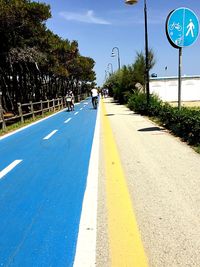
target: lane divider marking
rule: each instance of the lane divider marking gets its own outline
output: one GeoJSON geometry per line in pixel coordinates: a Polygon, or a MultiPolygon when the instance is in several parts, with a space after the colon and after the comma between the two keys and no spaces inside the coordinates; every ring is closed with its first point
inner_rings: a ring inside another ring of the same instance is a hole
{"type": "Polygon", "coordinates": [[[21,162],[23,161],[21,160],[16,160],[14,161],[4,169],[0,172],[0,180],[2,178],[15,167],[21,162]]]}
{"type": "Polygon", "coordinates": [[[105,160],[106,192],[106,198],[108,214],[108,233],[110,249],[111,266],[118,267],[126,266],[137,267],[147,267],[148,265],[146,256],[143,247],[135,216],[134,213],[132,203],[128,189],[125,176],[123,170],[112,130],[109,119],[106,112],[105,104],[102,104],[102,116],[103,138],[104,156],[105,160]]]}
{"type": "Polygon", "coordinates": [[[72,118],[68,118],[65,122],[64,120],[64,123],[68,123],[72,118]]]}
{"type": "Polygon", "coordinates": [[[75,112],[74,115],[76,115],[80,112],[75,112]]]}
{"type": "Polygon", "coordinates": [[[97,220],[97,208],[98,186],[98,174],[99,152],[100,128],[100,109],[98,109],[94,135],[91,153],[88,172],[87,183],[83,201],[81,217],[80,221],[78,238],[77,242],[75,258],[74,262],[73,267],[87,267],[91,266],[92,267],[96,266],[96,242],[97,220]]]}
{"type": "Polygon", "coordinates": [[[81,111],[83,108],[80,108],[81,111]]]}
{"type": "Polygon", "coordinates": [[[52,137],[58,130],[55,130],[53,131],[45,137],[44,136],[43,140],[46,140],[52,137]]]}

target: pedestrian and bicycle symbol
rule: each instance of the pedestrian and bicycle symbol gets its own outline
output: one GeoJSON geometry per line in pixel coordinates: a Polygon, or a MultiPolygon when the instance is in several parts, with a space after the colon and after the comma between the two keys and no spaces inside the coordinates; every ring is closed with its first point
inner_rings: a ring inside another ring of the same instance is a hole
{"type": "Polygon", "coordinates": [[[171,12],[168,17],[166,23],[166,31],[168,39],[171,44],[177,48],[189,46],[191,45],[197,40],[199,32],[199,22],[197,17],[195,13],[191,10],[187,8],[183,7],[184,8],[179,8],[171,12]]]}
{"type": "Polygon", "coordinates": [[[183,7],[171,11],[167,18],[166,23],[166,31],[167,37],[172,46],[179,49],[179,53],[178,74],[178,107],[180,110],[181,106],[181,81],[182,61],[182,48],[185,47],[192,45],[197,39],[199,34],[199,22],[197,17],[195,13],[191,10],[187,8],[183,7]]]}

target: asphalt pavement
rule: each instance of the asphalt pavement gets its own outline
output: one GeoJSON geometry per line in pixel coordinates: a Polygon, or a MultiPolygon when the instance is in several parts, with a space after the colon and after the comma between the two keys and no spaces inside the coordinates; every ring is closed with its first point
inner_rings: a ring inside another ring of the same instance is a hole
{"type": "Polygon", "coordinates": [[[75,111],[71,112],[64,110],[50,117],[31,125],[13,134],[0,138],[0,256],[0,266],[17,266],[26,267],[37,266],[41,267],[50,266],[72,266],[75,254],[83,201],[87,180],[89,163],[95,127],[97,111],[92,108],[90,99],[88,99],[75,106],[75,111]]]}

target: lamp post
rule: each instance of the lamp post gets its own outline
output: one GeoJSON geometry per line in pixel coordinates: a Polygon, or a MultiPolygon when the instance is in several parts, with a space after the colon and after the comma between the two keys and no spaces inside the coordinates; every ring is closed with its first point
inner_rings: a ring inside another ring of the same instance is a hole
{"type": "Polygon", "coordinates": [[[113,74],[113,67],[112,63],[108,63],[108,66],[107,67],[109,72],[109,68],[111,68],[111,74],[113,74]]]}
{"type": "Polygon", "coordinates": [[[114,53],[114,50],[117,50],[118,60],[118,68],[120,71],[120,59],[119,48],[117,47],[113,47],[112,49],[112,53],[111,56],[114,57],[117,55],[114,53]]]}
{"type": "Polygon", "coordinates": [[[108,76],[107,74],[108,72],[109,71],[105,70],[105,82],[107,80],[108,76]]]}
{"type": "MultiPolygon", "coordinates": [[[[144,12],[145,28],[145,81],[146,93],[147,105],[149,105],[150,96],[149,83],[149,58],[148,41],[148,37],[147,20],[147,7],[146,0],[144,0],[144,12]]],[[[135,4],[139,1],[137,0],[125,0],[125,3],[130,5],[135,4]]]]}

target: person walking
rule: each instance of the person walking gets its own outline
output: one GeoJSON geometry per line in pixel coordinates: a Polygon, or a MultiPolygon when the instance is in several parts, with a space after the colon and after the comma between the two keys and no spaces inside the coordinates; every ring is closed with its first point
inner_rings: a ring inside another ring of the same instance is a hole
{"type": "Polygon", "coordinates": [[[94,87],[91,91],[92,103],[93,107],[96,108],[98,96],[99,94],[98,90],[95,88],[94,87]]]}

